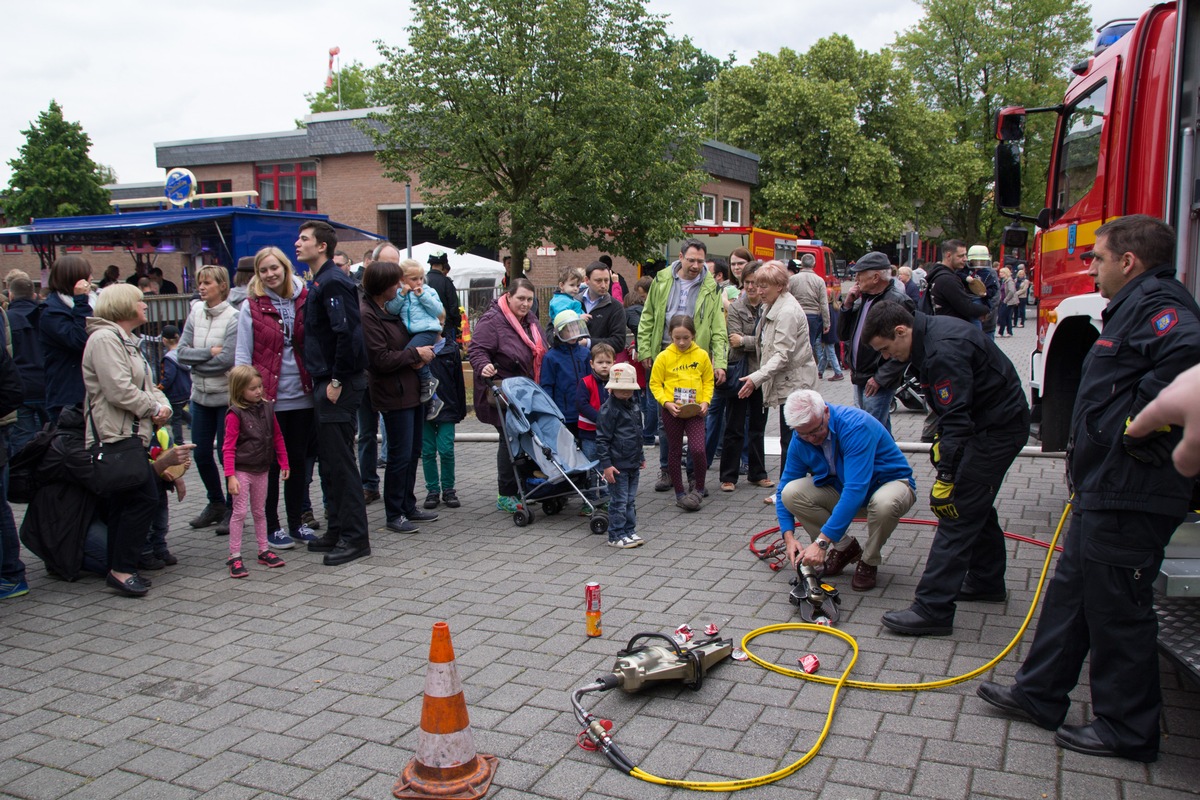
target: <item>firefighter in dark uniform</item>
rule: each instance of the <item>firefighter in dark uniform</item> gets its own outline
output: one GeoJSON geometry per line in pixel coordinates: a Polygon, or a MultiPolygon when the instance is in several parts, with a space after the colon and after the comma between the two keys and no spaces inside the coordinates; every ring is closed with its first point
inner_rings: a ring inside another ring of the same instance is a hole
{"type": "Polygon", "coordinates": [[[909,635],[948,635],[952,632],[957,601],[1003,602],[1008,598],[1005,585],[1006,549],[994,502],[1003,478],[1029,437],[1029,409],[1013,364],[977,326],[955,318],[914,315],[899,304],[878,304],[870,310],[862,336],[883,356],[914,364],[931,409],[937,414],[936,436],[931,453],[937,476],[930,495],[930,508],[940,521],[911,607],[883,614],[882,623],[893,632],[909,635]]]}
{"type": "Polygon", "coordinates": [[[977,692],[986,702],[1054,731],[1059,746],[1087,754],[1151,762],[1157,759],[1162,705],[1157,650],[1157,624],[1152,587],[1170,537],[1187,512],[1194,482],[1175,471],[1169,454],[1183,436],[1179,428],[1164,427],[1138,438],[1125,433],[1129,421],[1179,374],[1200,361],[1200,309],[1174,275],[1171,257],[1175,242],[1170,226],[1152,217],[1131,214],[1099,227],[1089,269],[1109,303],[1103,314],[1103,330],[1085,359],[1073,418],[1067,465],[1074,505],[1063,551],[1048,589],[1033,644],[1011,687],[982,683],[977,692]],[[1085,725],[1064,725],[1073,689],[1089,652],[1093,721],[1085,725]]]}

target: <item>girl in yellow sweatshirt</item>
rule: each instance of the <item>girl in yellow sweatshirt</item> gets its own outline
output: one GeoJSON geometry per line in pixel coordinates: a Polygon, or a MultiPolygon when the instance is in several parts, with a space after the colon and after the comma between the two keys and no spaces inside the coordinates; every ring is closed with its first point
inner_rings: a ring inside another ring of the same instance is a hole
{"type": "Polygon", "coordinates": [[[677,505],[690,512],[700,509],[705,486],[707,460],[705,450],[705,418],[714,390],[714,378],[712,364],[708,354],[694,343],[695,331],[693,319],[686,315],[675,315],[669,320],[668,329],[672,342],[655,358],[650,377],[650,391],[662,407],[663,430],[668,442],[668,470],[674,486],[677,505]],[[685,433],[688,439],[690,458],[693,465],[693,485],[685,492],[682,476],[682,446],[685,433]]]}

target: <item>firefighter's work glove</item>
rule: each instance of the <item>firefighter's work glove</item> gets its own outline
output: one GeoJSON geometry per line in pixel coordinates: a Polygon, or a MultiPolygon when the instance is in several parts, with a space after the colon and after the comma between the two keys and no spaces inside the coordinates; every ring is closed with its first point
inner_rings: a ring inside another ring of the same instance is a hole
{"type": "MultiPolygon", "coordinates": [[[[1145,436],[1137,437],[1124,433],[1122,440],[1122,444],[1127,454],[1138,461],[1154,467],[1158,467],[1170,462],[1173,445],[1168,436],[1172,429],[1168,424],[1154,430],[1145,436]]],[[[1127,417],[1125,428],[1127,429],[1132,421],[1132,417],[1127,417]]]]}
{"type": "Polygon", "coordinates": [[[935,433],[930,452],[930,460],[935,469],[938,468],[941,460],[940,439],[940,433],[935,433]]]}
{"type": "Polygon", "coordinates": [[[930,510],[940,519],[959,519],[959,512],[955,504],[955,485],[951,479],[937,478],[930,493],[930,510]]]}

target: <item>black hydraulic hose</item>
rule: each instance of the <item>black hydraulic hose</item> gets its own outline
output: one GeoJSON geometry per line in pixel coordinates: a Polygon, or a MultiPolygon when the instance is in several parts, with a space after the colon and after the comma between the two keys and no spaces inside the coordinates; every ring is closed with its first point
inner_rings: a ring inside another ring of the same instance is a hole
{"type": "Polygon", "coordinates": [[[643,632],[634,635],[628,642],[625,649],[618,651],[618,656],[625,656],[644,649],[644,647],[635,647],[635,643],[639,640],[653,638],[660,639],[667,642],[677,656],[681,658],[685,658],[685,654],[681,649],[678,643],[672,638],[666,635],[655,632],[643,632]]]}

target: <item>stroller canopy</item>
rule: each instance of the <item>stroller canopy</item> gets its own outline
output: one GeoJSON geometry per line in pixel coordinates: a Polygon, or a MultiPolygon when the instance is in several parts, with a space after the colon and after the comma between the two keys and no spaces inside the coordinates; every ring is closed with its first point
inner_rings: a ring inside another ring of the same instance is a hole
{"type": "Polygon", "coordinates": [[[561,477],[563,472],[570,473],[595,468],[596,462],[585,457],[579,450],[560,410],[552,399],[537,383],[526,377],[515,377],[501,380],[500,391],[506,406],[503,410],[504,432],[511,453],[514,458],[523,452],[532,458],[551,482],[561,477]]]}

